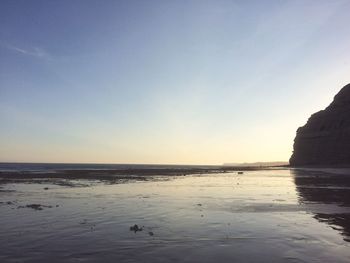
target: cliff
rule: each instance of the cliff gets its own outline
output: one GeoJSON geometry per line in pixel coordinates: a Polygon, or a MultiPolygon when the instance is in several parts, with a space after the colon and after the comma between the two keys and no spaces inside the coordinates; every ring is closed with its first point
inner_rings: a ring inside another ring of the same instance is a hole
{"type": "Polygon", "coordinates": [[[290,166],[350,166],[350,84],[348,84],[335,96],[333,101],[327,108],[312,115],[308,120],[305,126],[298,128],[296,137],[294,141],[294,150],[290,160],[290,166]]]}

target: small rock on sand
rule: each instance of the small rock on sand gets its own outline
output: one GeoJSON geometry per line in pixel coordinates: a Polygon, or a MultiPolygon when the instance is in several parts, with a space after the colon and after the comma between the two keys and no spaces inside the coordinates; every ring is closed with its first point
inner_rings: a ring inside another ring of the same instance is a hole
{"type": "Polygon", "coordinates": [[[49,206],[38,204],[28,204],[25,206],[18,206],[18,208],[31,208],[38,211],[39,210],[43,210],[43,208],[51,208],[53,207],[49,205],[49,206]]]}
{"type": "Polygon", "coordinates": [[[143,227],[139,227],[136,223],[135,225],[130,227],[130,231],[134,231],[135,233],[139,231],[142,231],[143,229],[143,227]]]}

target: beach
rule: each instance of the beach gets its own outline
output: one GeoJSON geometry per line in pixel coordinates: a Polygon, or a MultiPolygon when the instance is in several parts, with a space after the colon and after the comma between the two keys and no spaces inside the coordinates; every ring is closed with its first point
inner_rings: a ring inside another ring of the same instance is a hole
{"type": "MultiPolygon", "coordinates": [[[[349,177],[322,172],[280,168],[258,170],[234,171],[187,174],[183,175],[163,174],[122,175],[117,173],[118,180],[87,176],[87,179],[52,176],[52,172],[38,178],[19,179],[19,173],[11,180],[8,175],[1,178],[0,199],[0,241],[1,245],[0,262],[97,262],[213,262],[220,261],[243,262],[350,262],[350,228],[349,177]],[[325,188],[330,194],[324,196],[325,188]]],[[[99,174],[98,171],[89,170],[87,174],[99,174]]]]}

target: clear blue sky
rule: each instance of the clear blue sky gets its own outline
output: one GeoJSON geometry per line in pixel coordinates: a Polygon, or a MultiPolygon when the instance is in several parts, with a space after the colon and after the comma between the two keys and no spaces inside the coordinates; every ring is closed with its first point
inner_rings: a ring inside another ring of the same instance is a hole
{"type": "Polygon", "coordinates": [[[1,0],[0,8],[0,161],[71,162],[219,164],[225,162],[241,162],[289,160],[296,129],[305,123],[310,114],[327,106],[341,87],[350,82],[350,0],[258,1],[180,1],[129,1],[31,1],[1,0]]]}

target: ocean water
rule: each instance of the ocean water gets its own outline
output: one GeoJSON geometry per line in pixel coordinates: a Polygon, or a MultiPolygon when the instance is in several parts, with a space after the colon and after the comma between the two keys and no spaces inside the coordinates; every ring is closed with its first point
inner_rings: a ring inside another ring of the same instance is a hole
{"type": "Polygon", "coordinates": [[[201,174],[182,176],[164,176],[145,181],[124,181],[123,183],[113,184],[95,180],[83,180],[73,181],[71,185],[63,185],[48,181],[34,181],[30,183],[8,182],[1,184],[0,193],[0,262],[350,262],[350,189],[349,176],[310,171],[287,169],[275,170],[247,171],[242,174],[235,173],[201,174]]]}
{"type": "Polygon", "coordinates": [[[196,168],[204,168],[202,169],[211,168],[218,168],[222,166],[206,165],[168,165],[146,164],[93,164],[63,163],[0,163],[0,171],[11,171],[15,172],[20,171],[32,171],[45,172],[65,170],[113,170],[136,169],[173,169],[196,168]]]}

